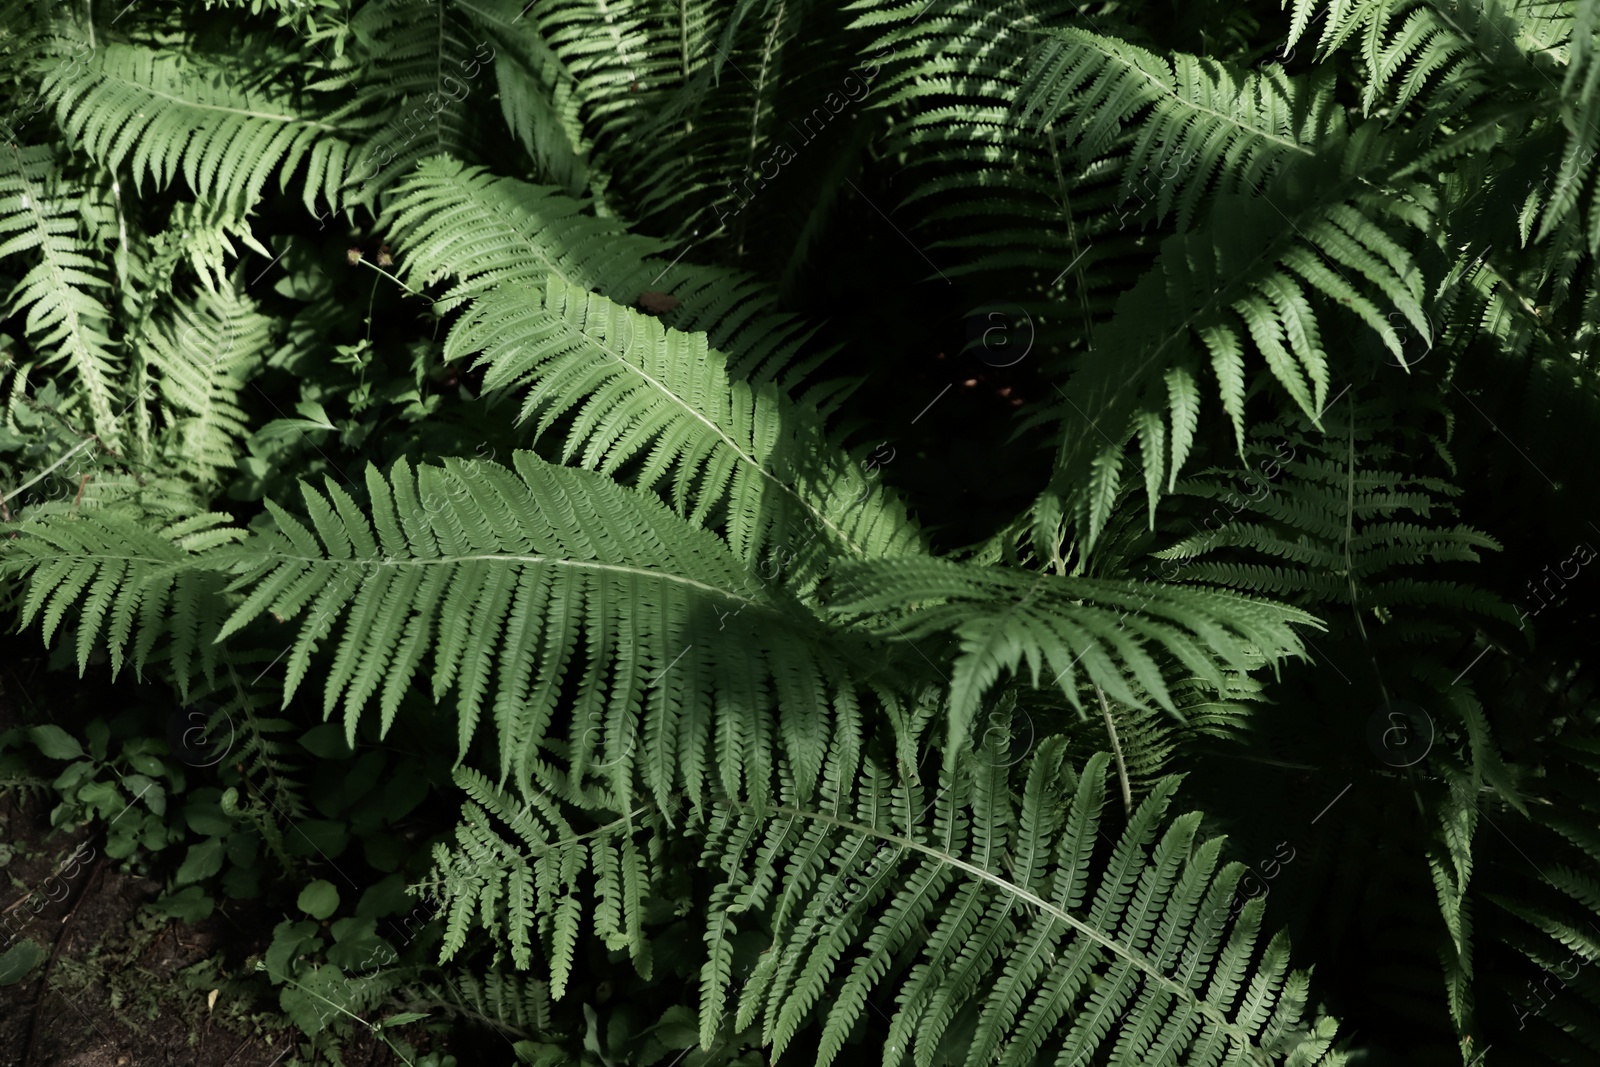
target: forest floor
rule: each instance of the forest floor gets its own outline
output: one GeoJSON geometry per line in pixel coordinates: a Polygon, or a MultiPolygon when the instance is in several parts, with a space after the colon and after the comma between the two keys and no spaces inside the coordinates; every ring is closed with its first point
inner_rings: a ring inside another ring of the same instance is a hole
{"type": "MultiPolygon", "coordinates": [[[[33,964],[21,979],[3,985],[10,976],[0,972],[0,1067],[267,1067],[291,1056],[296,1033],[283,1015],[266,1010],[238,986],[249,957],[264,952],[278,917],[247,901],[226,902],[207,920],[191,924],[158,916],[143,907],[162,891],[159,881],[121,870],[122,863],[102,856],[102,827],[51,828],[51,791],[0,789],[0,927],[18,935],[0,950],[28,941],[37,946],[33,964]]],[[[366,1036],[344,1043],[343,1060],[347,1067],[377,1067],[398,1062],[389,1047],[366,1036]]],[[[0,672],[0,731],[25,723],[16,704],[18,679],[14,670],[0,672]]]]}

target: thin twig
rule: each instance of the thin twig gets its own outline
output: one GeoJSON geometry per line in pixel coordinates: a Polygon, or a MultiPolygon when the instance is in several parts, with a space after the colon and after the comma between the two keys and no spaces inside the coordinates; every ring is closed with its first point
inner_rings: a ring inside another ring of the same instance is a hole
{"type": "Polygon", "coordinates": [[[245,1039],[223,1063],[221,1067],[228,1067],[238,1055],[242,1051],[249,1045],[253,1043],[254,1036],[245,1039]]]}
{"type": "Polygon", "coordinates": [[[413,289],[394,274],[370,262],[363,256],[358,262],[357,266],[365,266],[389,278],[404,289],[408,294],[422,297],[426,295],[413,289]]]}
{"type": "Polygon", "coordinates": [[[61,921],[61,932],[55,942],[40,979],[40,991],[35,1001],[29,1025],[29,1035],[20,1067],[27,1067],[31,1060],[38,1029],[39,1008],[49,991],[49,977],[62,946],[70,933],[70,924],[80,906],[89,895],[95,879],[103,869],[105,857],[103,852],[96,857],[94,867],[72,907],[61,921]]]}

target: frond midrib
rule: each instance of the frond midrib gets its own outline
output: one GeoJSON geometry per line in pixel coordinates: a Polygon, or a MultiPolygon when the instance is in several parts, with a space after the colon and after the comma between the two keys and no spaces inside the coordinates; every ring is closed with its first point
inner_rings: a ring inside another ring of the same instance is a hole
{"type": "MultiPolygon", "coordinates": [[[[288,126],[297,126],[334,134],[343,133],[338,127],[323,122],[307,119],[300,115],[263,112],[240,107],[201,102],[193,98],[171,94],[144,82],[130,80],[115,72],[107,70],[102,66],[98,72],[108,81],[114,81],[142,94],[178,105],[188,109],[203,110],[275,122],[288,126]]],[[[139,51],[150,51],[158,57],[161,53],[151,50],[139,49],[139,51]]]]}
{"type": "Polygon", "coordinates": [[[1136,73],[1162,92],[1164,96],[1187,110],[1208,115],[1230,126],[1299,153],[1307,157],[1315,157],[1316,151],[1292,140],[1248,122],[1240,121],[1237,116],[1221,112],[1181,95],[1173,86],[1157,79],[1138,65],[1131,63],[1115,51],[1109,51],[1100,45],[1101,36],[1097,34],[1084,34],[1085,38],[1093,38],[1085,42],[1110,60],[1136,73]]]}
{"type": "Polygon", "coordinates": [[[403,557],[362,558],[356,557],[335,558],[306,556],[290,554],[274,554],[267,558],[273,563],[292,562],[318,566],[342,565],[359,567],[388,566],[458,565],[473,562],[545,564],[624,575],[636,575],[666,580],[751,606],[772,607],[769,603],[747,598],[723,588],[707,584],[670,571],[597,561],[587,561],[555,556],[491,553],[431,558],[403,557]]]}

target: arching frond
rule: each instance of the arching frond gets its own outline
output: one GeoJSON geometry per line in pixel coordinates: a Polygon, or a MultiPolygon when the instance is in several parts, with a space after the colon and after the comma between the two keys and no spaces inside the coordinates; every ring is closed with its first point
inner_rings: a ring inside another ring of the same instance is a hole
{"type": "Polygon", "coordinates": [[[450,276],[459,280],[439,301],[440,309],[451,309],[504,283],[541,287],[550,272],[625,305],[635,304],[643,292],[669,290],[678,305],[661,316],[664,323],[685,332],[706,331],[713,347],[739,355],[729,376],[757,384],[767,380],[791,381],[794,375],[784,375],[811,333],[794,316],[777,312],[770,292],[749,275],[720,268],[697,266],[662,257],[668,246],[651,238],[625,232],[617,222],[583,214],[581,204],[550,189],[492,175],[448,159],[429,159],[396,192],[385,206],[404,254],[400,267],[412,285],[425,285],[450,276]],[[457,250],[467,245],[475,254],[463,259],[457,250]]]}
{"type": "MultiPolygon", "coordinates": [[[[836,1062],[869,1002],[895,995],[885,1053],[928,1063],[936,1046],[976,1063],[1027,1064],[1045,1050],[1069,1061],[1099,1055],[1112,1064],[1215,1062],[1226,1054],[1246,1063],[1339,1064],[1344,1056],[1330,1050],[1336,1023],[1323,1015],[1306,1016],[1306,975],[1290,971],[1283,935],[1261,944],[1262,901],[1237,896],[1243,864],[1219,865],[1222,839],[1197,842],[1198,812],[1166,820],[1177,779],[1166,779],[1141,803],[1109,854],[1098,847],[1108,759],[1094,756],[1079,775],[1064,763],[1061,740],[1053,737],[1036,748],[1011,787],[1005,767],[972,759],[942,778],[935,794],[898,782],[869,762],[860,780],[831,768],[818,804],[782,803],[765,811],[720,802],[702,828],[705,866],[721,871],[701,972],[701,1045],[708,1048],[729,1013],[740,1030],[759,1020],[762,1040],[779,1057],[814,1013],[823,1025],[816,1063],[836,1062]],[[771,930],[772,941],[731,1004],[733,938],[741,929],[771,930]]],[[[454,847],[438,850],[435,868],[455,938],[477,925],[511,941],[524,966],[533,966],[528,938],[537,928],[558,997],[583,913],[575,895],[536,909],[535,900],[594,882],[596,930],[626,946],[650,870],[632,835],[654,826],[659,814],[637,809],[578,833],[549,796],[519,810],[478,780],[462,779],[474,801],[454,847]],[[516,834],[507,841],[484,820],[490,809],[516,834]]]]}
{"type": "Polygon", "coordinates": [[[1133,125],[1131,149],[1123,165],[1119,201],[1135,197],[1160,220],[1176,205],[1178,229],[1186,228],[1203,196],[1215,182],[1218,193],[1257,191],[1291,159],[1314,157],[1340,129],[1331,76],[1295,80],[1276,65],[1261,73],[1243,74],[1201,57],[1177,55],[1170,60],[1116,38],[1075,28],[1050,29],[1033,61],[1020,103],[1020,118],[1042,128],[1053,125],[1064,148],[1076,146],[1081,166],[1105,156],[1133,125]]]}
{"type": "MultiPolygon", "coordinates": [[[[1370,326],[1403,365],[1406,350],[1396,325],[1406,324],[1431,341],[1420,273],[1389,229],[1411,228],[1419,221],[1410,206],[1363,194],[1347,200],[1361,170],[1355,153],[1342,177],[1301,172],[1299,203],[1286,208],[1279,192],[1260,198],[1216,196],[1207,226],[1166,238],[1153,270],[1119,300],[1118,312],[1069,384],[1061,414],[1068,426],[1058,456],[1056,485],[1074,485],[1071,514],[1080,522],[1087,551],[1103,531],[1119,488],[1126,441],[1138,428],[1147,489],[1158,493],[1163,482],[1170,486],[1188,455],[1199,413],[1198,367],[1208,361],[1241,451],[1245,435],[1246,355],[1256,351],[1270,374],[1308,419],[1318,421],[1330,394],[1329,357],[1322,344],[1323,322],[1339,304],[1370,326]],[[1152,432],[1169,412],[1170,434],[1152,432]],[[1096,412],[1093,420],[1069,413],[1096,412]],[[1278,210],[1261,211],[1263,199],[1278,210]],[[1278,212],[1289,211],[1287,229],[1278,212]]],[[[1038,535],[1046,544],[1062,507],[1053,488],[1038,512],[1038,535]]]]}
{"type": "Polygon", "coordinates": [[[839,614],[884,613],[870,624],[883,635],[909,641],[935,632],[950,632],[960,639],[961,652],[950,671],[948,764],[962,748],[983,696],[1002,671],[1015,671],[1025,659],[1037,689],[1042,665],[1079,713],[1085,715],[1081,692],[1099,685],[1115,700],[1146,709],[1152,702],[1177,715],[1164,671],[1176,667],[1208,681],[1220,691],[1227,687],[1223,666],[1243,672],[1305,652],[1293,625],[1321,626],[1313,616],[1287,606],[1228,593],[1104,579],[1052,577],[997,567],[978,567],[945,560],[890,560],[840,567],[831,581],[836,596],[830,608],[839,614]]]}
{"type": "Polygon", "coordinates": [[[211,57],[109,41],[83,63],[60,66],[48,76],[45,84],[63,129],[79,140],[96,161],[114,173],[128,165],[138,186],[148,177],[164,188],[179,174],[198,197],[228,206],[233,217],[242,218],[258,200],[269,177],[276,171],[283,189],[303,159],[307,164],[303,201],[313,214],[318,193],[332,207],[342,206],[339,190],[350,167],[350,136],[361,129],[347,107],[324,114],[313,112],[250,76],[248,67],[211,57]]]}
{"type": "Polygon", "coordinates": [[[8,567],[31,577],[24,622],[42,617],[47,640],[70,608],[79,607],[80,660],[104,633],[118,665],[130,643],[141,668],[158,642],[170,636],[172,666],[185,686],[196,656],[210,678],[220,642],[269,614],[285,623],[304,614],[284,650],[284,702],[304,683],[317,650],[332,644],[332,664],[323,688],[325,715],[341,705],[348,738],[367,707],[376,702],[385,734],[413,680],[429,663],[434,701],[454,692],[461,752],[466,753],[486,709],[494,717],[501,770],[527,788],[538,753],[554,734],[568,733],[576,767],[602,765],[615,781],[632,782],[636,770],[660,797],[682,786],[699,803],[711,777],[730,795],[766,793],[780,752],[798,781],[814,780],[829,741],[858,746],[860,694],[851,673],[870,674],[845,635],[829,636],[819,620],[776,580],[761,580],[711,532],[689,525],[654,500],[596,474],[551,466],[529,453],[517,453],[516,473],[492,463],[448,461],[444,468],[397,465],[386,480],[369,468],[370,519],[341,488],[303,488],[311,529],[269,501],[278,529],[251,537],[230,551],[215,547],[240,533],[208,521],[178,529],[195,551],[119,519],[57,518],[27,525],[8,567]],[[771,699],[778,711],[772,722],[748,710],[771,699]],[[239,573],[226,597],[220,584],[229,570],[239,573]]]}
{"type": "Polygon", "coordinates": [[[386,733],[413,678],[430,662],[433,700],[455,692],[459,742],[465,754],[485,709],[492,715],[500,748],[499,767],[526,787],[537,752],[554,730],[564,728],[587,755],[600,748],[618,781],[631,781],[636,766],[659,797],[680,786],[699,799],[712,773],[730,794],[767,791],[777,750],[803,780],[820,770],[821,748],[835,732],[858,730],[847,646],[828,639],[815,618],[778,584],[760,582],[713,533],[690,526],[653,499],[592,473],[551,466],[529,453],[517,453],[514,472],[492,463],[448,460],[443,468],[397,464],[386,480],[369,468],[370,519],[340,487],[302,488],[315,532],[270,503],[279,530],[239,550],[250,572],[236,584],[249,592],[221,630],[221,639],[269,612],[286,620],[306,614],[285,655],[285,700],[305,681],[314,651],[330,642],[335,651],[324,689],[325,715],[342,705],[347,734],[353,738],[360,713],[376,701],[386,733]],[[751,701],[776,703],[776,721],[750,716],[751,701]]]}
{"type": "Polygon", "coordinates": [[[218,548],[240,539],[241,531],[224,526],[229,515],[204,514],[154,529],[139,521],[104,513],[92,519],[55,516],[17,525],[18,539],[8,540],[3,567],[9,575],[28,575],[28,586],[21,613],[24,626],[39,622],[47,644],[71,611],[75,616],[77,661],[81,672],[86,669],[91,650],[107,649],[115,673],[130,659],[139,672],[157,659],[168,662],[186,700],[190,681],[198,672],[213,680],[220,651],[213,642],[227,617],[221,593],[226,584],[218,548]],[[161,655],[152,659],[159,642],[161,655]]]}

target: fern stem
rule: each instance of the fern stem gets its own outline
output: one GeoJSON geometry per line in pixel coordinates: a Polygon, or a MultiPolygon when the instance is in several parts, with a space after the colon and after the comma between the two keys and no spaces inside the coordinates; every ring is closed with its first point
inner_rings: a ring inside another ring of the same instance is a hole
{"type": "Polygon", "coordinates": [[[481,553],[435,558],[332,559],[283,553],[274,555],[272,559],[317,565],[352,565],[363,568],[373,565],[384,566],[453,566],[471,562],[543,564],[619,574],[651,577],[679,584],[747,606],[772,607],[756,600],[744,597],[735,592],[679,575],[652,568],[530,554],[481,553]]]}
{"type": "MultiPolygon", "coordinates": [[[[397,276],[370,262],[364,256],[357,262],[389,278],[402,287],[408,294],[423,297],[423,293],[413,289],[397,276]]],[[[369,322],[369,339],[370,337],[370,320],[369,322]]],[[[369,321],[370,319],[370,304],[369,306],[369,321]]]]}
{"type": "Polygon", "coordinates": [[[1095,687],[1108,734],[1113,755],[1115,759],[1125,814],[1131,817],[1133,807],[1130,782],[1122,749],[1108,702],[1100,685],[1096,682],[1095,687]]]}
{"type": "MultiPolygon", "coordinates": [[[[366,340],[370,343],[373,323],[373,308],[375,304],[375,296],[378,283],[378,279],[375,277],[373,285],[369,294],[369,306],[366,318],[367,327],[366,340]]],[[[362,376],[364,379],[365,368],[363,365],[362,376]]]]}
{"type": "Polygon", "coordinates": [[[1070,249],[1074,257],[1070,269],[1074,269],[1074,277],[1077,283],[1079,299],[1084,319],[1084,330],[1089,350],[1094,350],[1093,319],[1088,297],[1088,285],[1081,263],[1084,253],[1079,251],[1078,234],[1071,206],[1070,195],[1062,166],[1053,123],[1045,126],[1046,139],[1050,152],[1054,174],[1062,200],[1062,208],[1070,249]]]}
{"type": "Polygon", "coordinates": [[[1349,589],[1352,610],[1360,637],[1370,659],[1383,703],[1387,707],[1390,702],[1389,693],[1385,685],[1360,612],[1351,551],[1353,532],[1355,442],[1356,429],[1353,394],[1349,399],[1350,417],[1347,457],[1347,503],[1344,546],[1345,572],[1349,589]]]}

